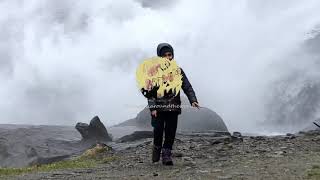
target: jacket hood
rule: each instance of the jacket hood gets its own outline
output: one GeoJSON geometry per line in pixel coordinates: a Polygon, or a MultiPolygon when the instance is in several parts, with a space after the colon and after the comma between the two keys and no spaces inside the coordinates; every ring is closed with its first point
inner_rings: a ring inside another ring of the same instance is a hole
{"type": "Polygon", "coordinates": [[[161,55],[160,54],[162,48],[166,47],[170,49],[171,49],[173,57],[174,57],[174,51],[171,45],[167,43],[160,43],[157,48],[157,54],[160,58],[161,55]]]}

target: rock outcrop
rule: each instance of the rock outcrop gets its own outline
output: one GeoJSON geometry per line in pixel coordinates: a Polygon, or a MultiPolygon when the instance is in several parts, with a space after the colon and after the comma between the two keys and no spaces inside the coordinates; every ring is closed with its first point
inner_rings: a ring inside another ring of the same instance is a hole
{"type": "Polygon", "coordinates": [[[84,141],[103,141],[105,142],[112,141],[111,135],[108,132],[104,125],[100,120],[98,116],[96,116],[91,120],[89,125],[85,123],[80,123],[82,122],[77,123],[75,127],[79,132],[81,135],[84,141]]]}
{"type": "Polygon", "coordinates": [[[81,133],[79,134],[72,126],[39,126],[17,125],[0,125],[0,167],[22,167],[31,165],[46,164],[66,159],[72,156],[81,154],[87,149],[99,142],[105,143],[103,142],[111,141],[111,137],[108,133],[105,127],[98,117],[94,117],[91,121],[89,125],[85,123],[78,123],[75,128],[81,133]]]}
{"type": "MultiPolygon", "coordinates": [[[[182,114],[178,118],[178,126],[177,131],[180,132],[198,132],[209,131],[224,132],[228,132],[227,126],[225,124],[222,118],[215,112],[205,107],[201,107],[200,109],[194,108],[190,106],[189,108],[182,108],[182,114]]],[[[152,129],[151,124],[151,117],[149,108],[145,108],[139,112],[136,118],[131,119],[117,125],[115,126],[136,126],[137,128],[141,128],[150,130],[152,129]]],[[[185,106],[186,107],[187,103],[185,98],[182,98],[182,101],[185,106]]]]}
{"type": "Polygon", "coordinates": [[[79,154],[80,153],[92,145],[88,143],[83,143],[79,134],[73,127],[63,126],[38,126],[16,125],[0,125],[0,167],[22,167],[30,165],[45,164],[65,159],[75,154],[79,154]]]}

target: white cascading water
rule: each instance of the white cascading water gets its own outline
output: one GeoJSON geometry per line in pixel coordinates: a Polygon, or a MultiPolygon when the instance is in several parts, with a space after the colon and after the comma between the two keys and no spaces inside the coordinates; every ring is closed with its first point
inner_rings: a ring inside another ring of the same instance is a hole
{"type": "Polygon", "coordinates": [[[297,0],[268,1],[258,0],[204,0],[200,2],[191,0],[180,0],[173,3],[169,1],[153,6],[147,6],[139,0],[104,1],[64,0],[1,0],[0,5],[0,99],[0,124],[42,124],[73,125],[78,121],[86,121],[97,114],[109,126],[134,117],[147,102],[137,89],[135,78],[135,69],[142,59],[156,55],[156,45],[161,42],[170,42],[175,49],[175,58],[180,66],[184,69],[195,90],[201,105],[208,107],[220,114],[231,131],[259,132],[274,133],[272,128],[263,128],[260,123],[268,121],[266,114],[266,103],[270,94],[272,83],[299,68],[312,71],[318,76],[308,54],[301,50],[303,43],[310,38],[310,34],[320,23],[320,1],[316,0],[301,1],[297,0]],[[295,58],[298,51],[301,58],[295,58]]]}

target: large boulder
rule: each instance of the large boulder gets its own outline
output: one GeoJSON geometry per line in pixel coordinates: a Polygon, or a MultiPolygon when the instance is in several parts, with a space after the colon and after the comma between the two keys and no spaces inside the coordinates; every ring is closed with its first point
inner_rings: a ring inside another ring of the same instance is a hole
{"type": "Polygon", "coordinates": [[[179,116],[178,130],[181,131],[211,131],[224,132],[228,132],[227,126],[225,124],[222,118],[215,112],[209,109],[210,108],[203,107],[199,109],[189,107],[191,108],[182,109],[182,113],[180,117],[179,116]]]}
{"type": "MultiPolygon", "coordinates": [[[[182,98],[182,102],[185,108],[182,108],[182,114],[178,118],[178,124],[177,131],[183,132],[187,131],[188,132],[215,131],[220,132],[229,132],[224,122],[220,116],[216,113],[208,108],[202,107],[199,109],[191,107],[187,108],[187,100],[184,98],[182,98]]],[[[151,117],[149,108],[145,108],[139,112],[136,118],[131,119],[117,125],[115,126],[136,126],[137,128],[148,129],[152,129],[151,124],[151,117]]]]}
{"type": "Polygon", "coordinates": [[[98,116],[96,116],[91,120],[89,125],[85,123],[80,123],[82,122],[77,123],[75,127],[79,132],[84,140],[95,141],[103,141],[105,142],[112,141],[112,139],[104,125],[100,120],[98,116]]]}

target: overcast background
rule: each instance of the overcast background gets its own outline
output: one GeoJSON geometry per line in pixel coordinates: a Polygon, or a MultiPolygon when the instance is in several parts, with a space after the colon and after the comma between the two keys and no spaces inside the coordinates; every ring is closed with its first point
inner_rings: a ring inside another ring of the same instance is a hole
{"type": "MultiPolygon", "coordinates": [[[[302,48],[307,40],[314,36],[311,32],[318,29],[320,22],[320,1],[316,0],[303,1],[299,0],[266,1],[262,0],[204,0],[200,2],[192,0],[165,1],[127,0],[116,1],[107,0],[103,1],[97,0],[87,1],[81,0],[0,0],[0,124],[39,124],[72,125],[79,121],[87,122],[95,115],[99,115],[105,124],[109,126],[134,117],[147,102],[138,90],[135,78],[136,67],[143,59],[156,55],[157,43],[168,42],[173,45],[177,62],[183,68],[192,84],[198,97],[200,105],[210,108],[222,116],[230,130],[252,132],[261,130],[261,122],[268,121],[266,104],[271,102],[270,94],[274,82],[298,70],[312,73],[312,79],[320,78],[315,67],[314,56],[302,48]]],[[[263,127],[262,130],[273,131],[263,127]]]]}

